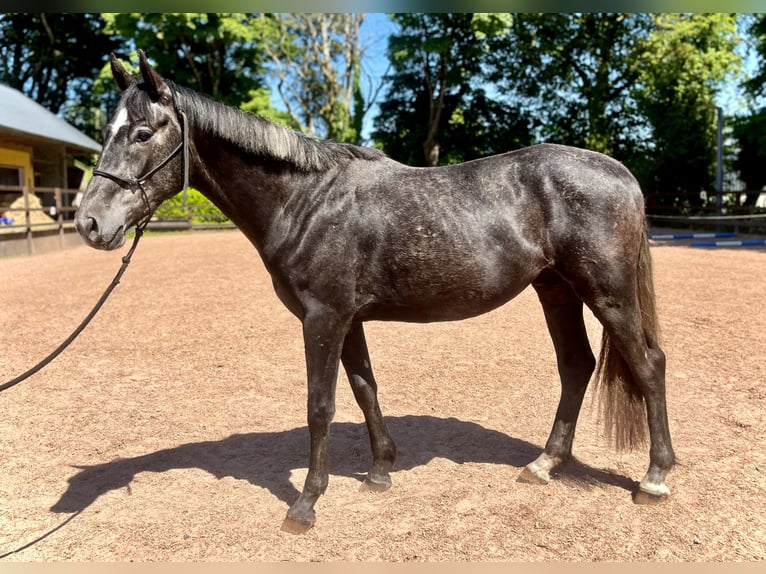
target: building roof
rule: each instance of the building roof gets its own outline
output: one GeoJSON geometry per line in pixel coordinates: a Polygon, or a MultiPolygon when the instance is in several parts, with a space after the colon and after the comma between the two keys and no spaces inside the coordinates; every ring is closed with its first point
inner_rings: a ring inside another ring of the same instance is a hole
{"type": "Polygon", "coordinates": [[[102,150],[100,144],[19,91],[8,86],[0,84],[0,130],[5,130],[58,142],[77,150],[98,153],[102,150]]]}

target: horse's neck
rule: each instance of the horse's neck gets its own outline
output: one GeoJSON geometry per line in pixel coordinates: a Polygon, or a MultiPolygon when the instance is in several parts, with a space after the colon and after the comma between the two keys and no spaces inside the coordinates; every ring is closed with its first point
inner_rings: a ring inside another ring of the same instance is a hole
{"type": "Polygon", "coordinates": [[[194,149],[191,173],[191,185],[210,200],[259,247],[266,241],[266,235],[283,208],[290,200],[291,195],[311,186],[311,180],[316,178],[317,174],[306,174],[283,163],[279,164],[266,158],[258,157],[218,138],[206,134],[194,138],[192,145],[194,149]]]}

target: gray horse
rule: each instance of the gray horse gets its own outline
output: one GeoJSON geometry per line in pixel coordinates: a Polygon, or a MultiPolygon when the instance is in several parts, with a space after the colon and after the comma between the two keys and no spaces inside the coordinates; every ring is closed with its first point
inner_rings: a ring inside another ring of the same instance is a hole
{"type": "Polygon", "coordinates": [[[105,250],[122,246],[127,229],[145,224],[158,206],[189,182],[223,211],[255,245],[271,275],[277,296],[302,323],[308,383],[309,468],[303,491],[288,510],[283,529],[303,533],[315,524],[314,505],[328,485],[329,429],[333,417],[339,364],[344,366],[369,431],[374,462],[362,487],[379,491],[389,488],[396,450],[381,413],[362,323],[372,320],[426,322],[464,319],[492,310],[532,285],[539,296],[556,353],[561,382],[561,399],[544,451],[521,472],[520,481],[548,483],[550,470],[570,458],[576,423],[588,382],[594,372],[603,394],[606,427],[619,448],[642,444],[648,422],[650,465],[633,496],[637,503],[657,502],[670,496],[664,479],[674,462],[666,410],[665,355],[660,349],[642,192],[634,177],[619,162],[600,154],[571,147],[545,144],[452,166],[429,168],[406,167],[374,149],[314,139],[216,102],[161,78],[139,51],[141,78],[131,77],[112,54],[112,71],[123,97],[105,132],[103,153],[76,216],[76,228],[89,245],[105,250]],[[583,319],[584,303],[603,325],[603,341],[598,364],[589,344],[583,319]]]}

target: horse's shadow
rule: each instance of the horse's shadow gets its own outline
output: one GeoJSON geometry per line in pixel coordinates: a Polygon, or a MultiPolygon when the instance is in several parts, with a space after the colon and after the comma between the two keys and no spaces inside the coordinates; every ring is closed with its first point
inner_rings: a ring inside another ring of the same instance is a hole
{"type": "MultiPolygon", "coordinates": [[[[129,486],[135,476],[142,472],[165,472],[173,469],[200,468],[219,478],[230,476],[267,489],[276,497],[290,505],[300,493],[290,481],[290,470],[305,467],[308,459],[309,436],[307,427],[301,427],[286,431],[239,434],[217,441],[190,443],[140,456],[116,460],[92,466],[76,467],[80,471],[68,479],[69,487],[50,510],[63,513],[83,511],[103,494],[129,486]]],[[[407,470],[426,464],[435,457],[445,458],[458,463],[470,462],[502,464],[520,468],[535,458],[542,450],[534,445],[472,422],[426,416],[386,417],[390,433],[399,447],[395,470],[407,470]]],[[[330,474],[357,478],[361,483],[371,462],[367,432],[364,423],[334,423],[331,430],[332,458],[330,474]]],[[[636,484],[626,477],[590,467],[574,460],[562,468],[561,472],[564,477],[586,484],[608,484],[631,490],[636,484]]]]}

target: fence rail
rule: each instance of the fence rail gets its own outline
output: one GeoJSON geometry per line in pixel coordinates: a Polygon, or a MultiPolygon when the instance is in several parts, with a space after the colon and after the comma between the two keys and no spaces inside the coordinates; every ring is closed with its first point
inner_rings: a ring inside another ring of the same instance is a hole
{"type": "MultiPolygon", "coordinates": [[[[63,188],[0,186],[0,256],[32,254],[79,244],[80,240],[74,227],[75,199],[80,190],[63,188]]],[[[147,229],[157,231],[192,231],[230,229],[236,227],[208,203],[185,202],[181,205],[164,204],[156,211],[147,229]]]]}
{"type": "Polygon", "coordinates": [[[63,188],[0,186],[0,251],[1,255],[16,254],[32,254],[38,251],[64,247],[68,242],[67,235],[71,236],[75,231],[73,221],[76,208],[72,206],[74,198],[80,190],[63,188]]]}
{"type": "Polygon", "coordinates": [[[687,194],[647,194],[645,198],[647,209],[647,218],[650,224],[659,227],[679,227],[684,229],[722,232],[729,231],[738,233],[766,235],[766,207],[761,201],[754,205],[742,205],[742,199],[746,194],[757,195],[762,192],[730,191],[719,194],[712,192],[698,196],[687,194]]]}
{"type": "Polygon", "coordinates": [[[762,212],[766,211],[766,192],[746,190],[726,191],[719,193],[712,191],[702,191],[696,194],[686,192],[668,193],[645,193],[645,201],[647,212],[660,215],[686,215],[697,214],[720,215],[727,214],[731,215],[748,214],[758,210],[762,212]],[[745,196],[751,200],[756,197],[756,205],[745,205],[745,196]]]}

